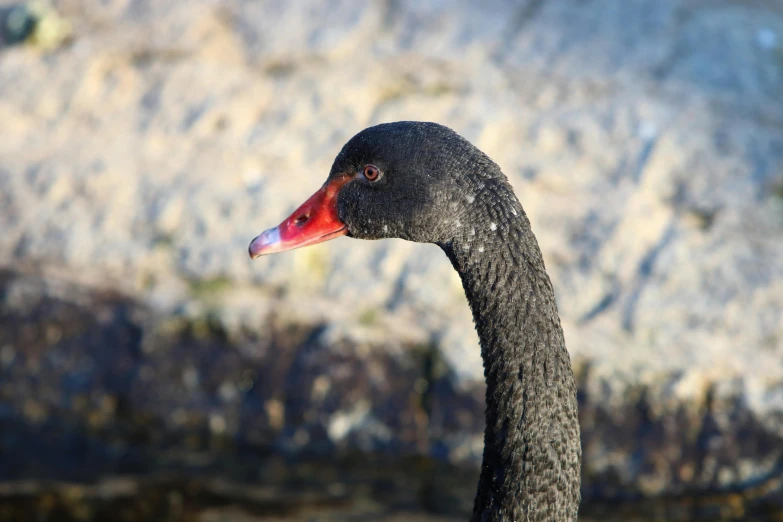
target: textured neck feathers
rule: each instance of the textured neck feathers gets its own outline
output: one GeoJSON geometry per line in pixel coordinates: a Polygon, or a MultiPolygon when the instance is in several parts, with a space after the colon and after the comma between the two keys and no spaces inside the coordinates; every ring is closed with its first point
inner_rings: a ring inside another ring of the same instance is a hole
{"type": "Polygon", "coordinates": [[[571,521],[576,519],[579,502],[581,452],[574,378],[558,315],[553,288],[545,269],[542,257],[528,220],[505,177],[483,179],[483,186],[462,215],[458,236],[440,245],[447,254],[461,277],[480,339],[486,383],[486,420],[484,456],[472,522],[524,521],[571,521]]]}

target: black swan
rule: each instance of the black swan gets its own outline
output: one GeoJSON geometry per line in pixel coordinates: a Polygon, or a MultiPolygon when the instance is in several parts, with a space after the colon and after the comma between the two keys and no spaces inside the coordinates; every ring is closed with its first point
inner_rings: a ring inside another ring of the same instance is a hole
{"type": "Polygon", "coordinates": [[[352,138],[337,155],[325,184],[281,224],[258,235],[248,247],[251,258],[314,244],[344,235],[364,239],[396,238],[436,244],[444,251],[461,278],[479,336],[487,386],[483,461],[472,518],[472,522],[529,521],[576,521],[580,497],[580,468],[581,452],[575,382],[557,310],[554,291],[529,222],[505,175],[490,158],[449,128],[430,122],[397,122],[369,127],[352,138]]]}

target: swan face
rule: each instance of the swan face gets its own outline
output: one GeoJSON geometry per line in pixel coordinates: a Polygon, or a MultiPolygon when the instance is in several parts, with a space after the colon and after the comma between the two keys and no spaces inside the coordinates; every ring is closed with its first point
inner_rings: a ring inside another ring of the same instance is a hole
{"type": "Polygon", "coordinates": [[[460,146],[468,144],[452,131],[440,125],[416,122],[401,122],[375,126],[360,132],[346,144],[336,158],[330,174],[330,180],[346,175],[353,179],[342,188],[338,197],[338,217],[347,227],[349,236],[362,239],[399,238],[416,242],[435,243],[448,240],[455,232],[454,228],[463,209],[451,203],[461,201],[454,178],[462,173],[450,167],[462,150],[460,146]]]}
{"type": "Polygon", "coordinates": [[[277,227],[266,231],[254,239],[249,250],[253,257],[314,244],[343,235],[363,239],[399,238],[417,242],[434,243],[446,242],[457,235],[466,220],[465,215],[481,182],[472,174],[494,164],[482,153],[453,131],[436,123],[414,122],[398,122],[374,126],[364,130],[347,142],[335,159],[326,182],[317,192],[277,227]]]}

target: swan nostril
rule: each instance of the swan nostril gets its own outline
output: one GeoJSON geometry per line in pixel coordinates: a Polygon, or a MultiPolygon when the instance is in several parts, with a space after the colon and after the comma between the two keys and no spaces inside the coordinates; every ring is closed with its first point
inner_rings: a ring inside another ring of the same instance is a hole
{"type": "Polygon", "coordinates": [[[309,214],[304,214],[295,218],[294,223],[295,225],[300,226],[301,226],[306,223],[309,219],[310,218],[309,214]]]}

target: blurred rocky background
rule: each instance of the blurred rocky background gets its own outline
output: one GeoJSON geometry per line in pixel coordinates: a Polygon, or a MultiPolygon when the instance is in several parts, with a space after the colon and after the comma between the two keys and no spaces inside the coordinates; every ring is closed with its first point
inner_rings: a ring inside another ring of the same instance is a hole
{"type": "Polygon", "coordinates": [[[280,221],[323,182],[336,152],[351,135],[374,123],[409,119],[437,121],[456,129],[495,159],[511,180],[532,221],[553,280],[578,383],[584,455],[583,516],[610,520],[783,520],[783,4],[777,0],[643,0],[343,1],[67,0],[25,3],[0,1],[0,520],[235,520],[466,520],[470,512],[483,442],[483,377],[478,344],[462,289],[445,256],[435,246],[345,239],[250,262],[245,251],[253,236],[280,221]]]}

